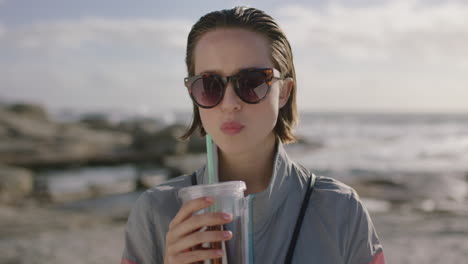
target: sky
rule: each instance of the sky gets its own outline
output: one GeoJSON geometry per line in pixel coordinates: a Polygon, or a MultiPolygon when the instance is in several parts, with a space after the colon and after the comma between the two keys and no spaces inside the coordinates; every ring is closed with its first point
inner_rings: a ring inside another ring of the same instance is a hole
{"type": "Polygon", "coordinates": [[[92,111],[119,109],[145,114],[166,111],[190,111],[192,104],[182,81],[187,75],[184,60],[187,35],[192,25],[203,15],[209,12],[239,5],[247,5],[261,9],[274,17],[285,32],[292,46],[297,77],[298,107],[301,111],[418,112],[468,112],[468,1],[395,0],[289,1],[201,1],[47,0],[0,0],[0,102],[29,102],[41,104],[51,110],[74,109],[92,111]]]}

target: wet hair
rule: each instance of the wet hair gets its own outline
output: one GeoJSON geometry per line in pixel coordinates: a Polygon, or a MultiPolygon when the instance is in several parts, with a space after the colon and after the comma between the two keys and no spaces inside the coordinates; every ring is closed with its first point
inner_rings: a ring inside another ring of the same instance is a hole
{"type": "MultiPolygon", "coordinates": [[[[281,72],[283,78],[292,78],[293,84],[288,101],[279,111],[278,118],[274,130],[274,134],[284,143],[292,143],[297,141],[296,137],[293,133],[293,127],[299,123],[296,102],[296,78],[291,47],[284,33],[273,18],[264,12],[255,8],[242,6],[229,9],[211,12],[201,17],[193,26],[188,36],[185,62],[187,67],[188,76],[195,76],[194,50],[199,39],[206,33],[221,28],[236,28],[245,29],[259,34],[265,37],[269,42],[271,46],[271,60],[276,68],[281,72]]],[[[194,103],[193,108],[193,117],[191,125],[180,139],[185,140],[189,138],[197,129],[201,136],[205,136],[206,132],[203,127],[198,108],[194,103]]]]}

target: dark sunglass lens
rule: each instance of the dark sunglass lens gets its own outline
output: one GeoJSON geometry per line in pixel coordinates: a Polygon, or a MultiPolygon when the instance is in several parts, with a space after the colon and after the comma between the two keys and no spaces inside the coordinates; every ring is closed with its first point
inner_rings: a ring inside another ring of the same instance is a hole
{"type": "Polygon", "coordinates": [[[262,72],[257,72],[253,71],[251,72],[247,72],[241,75],[238,80],[238,88],[239,94],[241,98],[248,102],[257,102],[265,97],[268,90],[268,86],[265,81],[266,75],[262,72]]]}
{"type": "Polygon", "coordinates": [[[192,85],[192,95],[194,99],[199,105],[207,107],[211,107],[216,105],[222,97],[223,90],[221,81],[213,76],[209,75],[204,75],[203,77],[195,81],[192,85]]]}

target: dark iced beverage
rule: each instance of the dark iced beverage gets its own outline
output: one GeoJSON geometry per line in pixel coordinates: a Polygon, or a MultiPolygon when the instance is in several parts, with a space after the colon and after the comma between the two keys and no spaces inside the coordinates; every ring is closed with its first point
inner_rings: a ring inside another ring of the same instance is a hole
{"type": "Polygon", "coordinates": [[[202,229],[201,232],[208,231],[217,231],[228,230],[232,232],[232,239],[222,242],[205,243],[201,246],[204,248],[218,249],[223,250],[225,254],[222,258],[215,259],[203,262],[206,264],[241,264],[246,263],[245,261],[247,254],[244,242],[245,240],[242,226],[244,222],[244,192],[246,188],[245,183],[241,181],[232,181],[213,184],[199,185],[192,186],[181,189],[178,194],[183,203],[201,197],[209,196],[214,197],[215,201],[213,205],[197,212],[197,214],[208,212],[223,212],[232,214],[233,218],[232,222],[224,225],[214,226],[210,226],[202,229]]]}

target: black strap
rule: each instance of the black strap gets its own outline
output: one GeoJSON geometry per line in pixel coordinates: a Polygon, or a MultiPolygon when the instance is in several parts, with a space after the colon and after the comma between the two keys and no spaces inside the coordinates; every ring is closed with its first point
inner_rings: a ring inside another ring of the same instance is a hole
{"type": "MultiPolygon", "coordinates": [[[[309,174],[308,181],[308,187],[302,203],[299,215],[296,221],[296,223],[294,231],[291,239],[286,258],[285,263],[286,264],[290,264],[292,263],[292,259],[300,231],[305,214],[310,198],[311,195],[313,191],[313,188],[315,181],[313,178],[314,177],[311,173],[307,171],[308,176],[309,174]]],[[[192,185],[197,185],[197,179],[195,171],[191,176],[191,181],[192,185]]]]}
{"type": "Polygon", "coordinates": [[[192,185],[197,185],[197,179],[195,171],[191,176],[191,181],[192,185]]]}
{"type": "Polygon", "coordinates": [[[309,176],[308,181],[308,188],[303,200],[298,218],[297,219],[295,227],[290,243],[285,262],[285,264],[291,264],[294,252],[302,224],[305,214],[310,198],[311,195],[313,191],[314,181],[313,177],[314,177],[312,174],[308,173],[309,176]]]}

